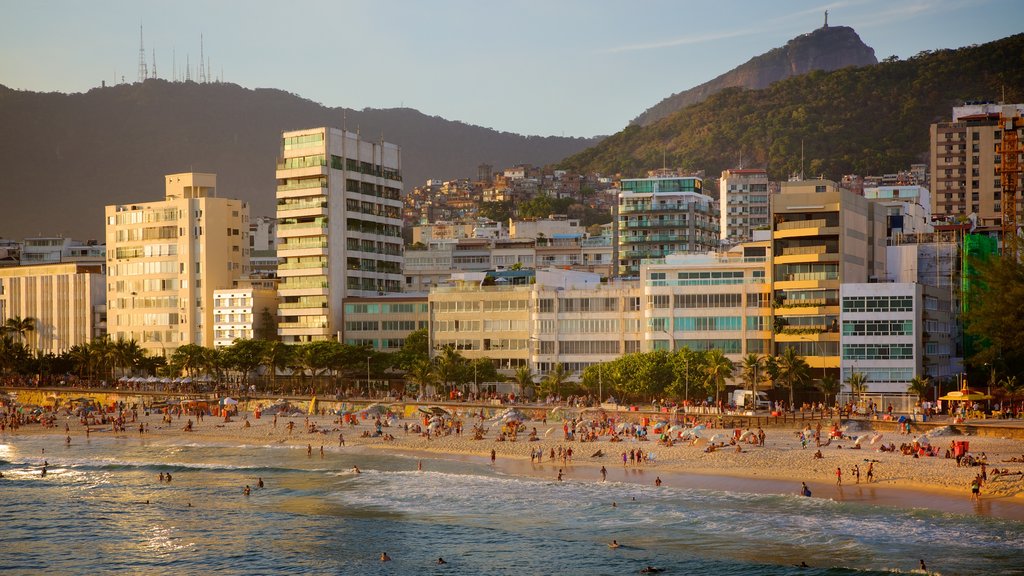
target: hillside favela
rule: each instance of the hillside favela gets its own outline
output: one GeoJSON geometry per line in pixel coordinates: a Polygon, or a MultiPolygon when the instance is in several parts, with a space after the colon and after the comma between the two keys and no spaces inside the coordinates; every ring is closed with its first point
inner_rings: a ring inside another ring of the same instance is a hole
{"type": "Polygon", "coordinates": [[[0,33],[0,573],[129,574],[744,575],[1022,574],[1024,550],[1024,18],[1013,0],[904,4],[873,0],[831,3],[536,2],[315,2],[300,16],[264,1],[208,3],[10,3],[0,33]]]}

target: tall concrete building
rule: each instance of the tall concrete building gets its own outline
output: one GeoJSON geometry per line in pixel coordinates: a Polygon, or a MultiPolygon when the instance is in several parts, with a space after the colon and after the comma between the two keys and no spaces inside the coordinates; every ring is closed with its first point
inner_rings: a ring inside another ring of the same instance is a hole
{"type": "Polygon", "coordinates": [[[293,343],[336,338],[342,330],[343,300],[351,296],[363,297],[402,291],[401,151],[398,146],[390,143],[365,141],[356,133],[322,127],[283,133],[282,155],[277,164],[278,273],[280,298],[278,332],[283,341],[293,343]]]}
{"type": "Polygon", "coordinates": [[[677,252],[701,253],[716,249],[719,243],[719,215],[715,200],[703,193],[703,180],[695,176],[656,176],[642,179],[622,179],[618,217],[619,273],[626,276],[639,275],[641,260],[661,257],[677,252]]]}
{"type": "Polygon", "coordinates": [[[216,174],[182,173],[165,176],[165,200],[155,202],[109,205],[105,207],[106,229],[108,332],[112,338],[133,339],[151,354],[168,354],[182,344],[214,345],[214,290],[232,287],[233,282],[249,273],[249,208],[245,201],[216,197],[216,174]]]}
{"type": "Polygon", "coordinates": [[[69,262],[0,268],[0,323],[15,317],[35,319],[35,330],[26,335],[26,345],[33,352],[58,354],[80,344],[86,344],[105,333],[105,300],[103,264],[69,262]]]}
{"type": "Polygon", "coordinates": [[[839,284],[879,282],[886,278],[886,223],[884,206],[850,192],[827,180],[784,182],[780,192],[772,201],[772,286],[773,312],[772,325],[775,335],[775,355],[782,354],[786,348],[795,348],[799,355],[805,357],[816,379],[830,369],[838,377],[840,328],[839,284]]]}
{"type": "Polygon", "coordinates": [[[719,183],[720,229],[720,238],[723,243],[732,244],[751,241],[753,237],[753,230],[760,228],[768,229],[769,221],[769,200],[768,177],[766,170],[760,169],[731,169],[722,171],[719,183]]]}
{"type": "MultiPolygon", "coordinates": [[[[1024,115],[1024,104],[1003,105],[988,103],[966,105],[953,108],[951,121],[944,121],[930,125],[931,209],[935,216],[965,216],[975,213],[979,227],[997,227],[1001,225],[1001,178],[998,169],[1000,159],[996,148],[1002,139],[1002,128],[999,124],[1000,114],[1011,117],[1024,115]]],[[[1023,212],[1019,203],[1018,214],[1023,212]]]]}

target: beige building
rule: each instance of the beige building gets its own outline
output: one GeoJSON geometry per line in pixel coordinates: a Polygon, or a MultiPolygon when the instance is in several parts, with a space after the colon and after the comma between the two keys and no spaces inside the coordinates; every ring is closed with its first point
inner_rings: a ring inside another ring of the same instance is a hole
{"type": "Polygon", "coordinates": [[[772,267],[771,290],[774,307],[772,327],[775,333],[775,356],[792,347],[814,368],[839,371],[840,310],[839,284],[878,282],[886,279],[886,224],[884,206],[857,195],[828,180],[783,182],[781,192],[772,199],[772,267]]]}
{"type": "Polygon", "coordinates": [[[730,169],[722,171],[719,183],[720,230],[720,237],[723,244],[731,244],[752,241],[754,229],[767,229],[769,224],[769,185],[767,172],[763,169],[730,169]]]}
{"type": "Polygon", "coordinates": [[[108,332],[112,338],[133,339],[151,354],[168,354],[182,344],[214,345],[214,290],[233,287],[235,281],[249,273],[249,212],[245,201],[216,197],[216,175],[200,173],[182,173],[165,176],[165,198],[161,201],[106,206],[108,332]]]}
{"type": "Polygon", "coordinates": [[[259,288],[252,285],[214,291],[214,346],[221,347],[230,345],[237,339],[269,339],[276,338],[277,294],[276,288],[259,288]],[[269,330],[273,330],[275,334],[271,337],[265,333],[269,330]]]}
{"type": "MultiPolygon", "coordinates": [[[[1000,114],[1020,117],[1024,112],[1024,104],[1004,105],[990,104],[971,104],[953,108],[951,121],[944,121],[930,125],[931,211],[935,217],[976,215],[978,226],[1001,226],[1001,177],[998,171],[999,159],[997,148],[1001,141],[1002,129],[999,123],[1000,114]]],[[[1018,214],[1022,214],[1022,206],[1018,204],[1018,214]]]]}
{"type": "Polygon", "coordinates": [[[62,263],[0,268],[0,323],[14,317],[35,319],[35,331],[28,334],[26,343],[30,350],[57,354],[79,344],[85,344],[105,334],[105,298],[103,264],[62,263]]]}
{"type": "Polygon", "coordinates": [[[344,331],[339,337],[344,343],[354,345],[368,345],[379,351],[386,352],[396,352],[404,345],[406,337],[413,331],[428,328],[428,305],[426,293],[411,294],[407,293],[380,296],[347,298],[344,304],[344,331]]]}
{"type": "Polygon", "coordinates": [[[357,133],[324,127],[284,133],[277,169],[277,244],[280,305],[278,331],[283,341],[293,343],[336,338],[341,328],[344,298],[400,292],[402,288],[402,200],[401,153],[398,145],[363,140],[357,133]]]}

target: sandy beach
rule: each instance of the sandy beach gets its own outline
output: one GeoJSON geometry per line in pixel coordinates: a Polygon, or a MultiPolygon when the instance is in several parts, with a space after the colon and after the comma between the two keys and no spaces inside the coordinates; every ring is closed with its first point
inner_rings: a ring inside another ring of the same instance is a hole
{"type": "MultiPolygon", "coordinates": [[[[498,441],[501,422],[484,421],[487,432],[482,440],[473,439],[470,426],[477,421],[463,413],[466,430],[462,435],[450,434],[428,438],[420,434],[404,432],[404,423],[417,424],[419,419],[405,419],[382,430],[394,440],[363,436],[376,428],[372,420],[358,420],[355,426],[339,424],[336,416],[286,416],[254,418],[251,413],[234,416],[229,423],[218,417],[173,416],[170,424],[163,421],[164,414],[139,415],[137,422],[129,422],[125,432],[113,432],[110,425],[90,425],[89,438],[116,436],[126,438],[143,436],[150,441],[180,441],[226,445],[311,447],[313,457],[318,457],[322,445],[326,457],[341,451],[390,451],[415,457],[472,460],[489,463],[492,449],[495,455],[494,467],[501,473],[554,479],[562,468],[565,481],[601,482],[600,467],[607,468],[607,482],[654,483],[657,477],[670,486],[758,493],[797,493],[805,481],[816,498],[996,516],[1024,521],[1024,476],[1017,474],[991,476],[995,468],[1024,472],[1024,463],[1003,462],[1024,453],[1024,443],[1017,439],[971,436],[939,436],[932,439],[941,449],[938,457],[915,458],[896,452],[880,452],[875,445],[852,450],[853,441],[835,440],[820,449],[823,457],[815,460],[815,443],[803,448],[796,428],[767,428],[764,446],[741,443],[742,453],[731,445],[709,453],[700,445],[678,442],[670,448],[655,441],[625,440],[613,443],[605,437],[593,442],[565,441],[561,422],[526,421],[526,431],[536,428],[540,439],[530,443],[523,434],[515,441],[498,441]],[[942,457],[946,448],[955,440],[969,440],[972,454],[986,454],[988,479],[982,486],[980,502],[970,500],[970,483],[981,467],[958,467],[955,460],[942,457]],[[622,453],[638,449],[655,455],[654,461],[623,465],[622,453]],[[559,458],[559,448],[573,450],[572,460],[559,458]],[[539,449],[545,454],[539,463],[531,459],[531,452],[539,449]],[[874,480],[868,482],[865,471],[873,463],[874,480]],[[836,468],[842,468],[842,487],[836,484],[836,468]],[[860,482],[854,476],[854,465],[860,468],[860,482]],[[344,434],[345,446],[339,446],[339,434],[344,434]],[[191,431],[184,430],[189,419],[193,422],[191,431]],[[139,424],[149,429],[140,436],[139,424]],[[555,462],[549,457],[555,449],[555,462]]],[[[53,429],[32,423],[6,435],[53,435],[55,445],[65,443],[65,422],[69,426],[72,445],[86,440],[85,428],[76,417],[60,417],[53,429]]],[[[915,436],[884,432],[880,444],[911,442],[915,436]]]]}

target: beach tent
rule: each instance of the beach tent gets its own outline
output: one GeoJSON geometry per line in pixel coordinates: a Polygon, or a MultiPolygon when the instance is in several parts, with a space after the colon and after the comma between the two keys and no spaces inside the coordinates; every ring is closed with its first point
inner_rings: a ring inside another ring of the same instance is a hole
{"type": "Polygon", "coordinates": [[[382,416],[386,414],[390,411],[390,407],[386,405],[378,403],[375,403],[370,405],[366,408],[360,411],[360,412],[365,414],[369,417],[376,416],[382,416]]]}
{"type": "Polygon", "coordinates": [[[237,402],[239,401],[229,397],[226,397],[220,401],[221,406],[228,405],[236,405],[240,402],[237,402]]]}

